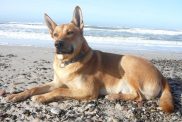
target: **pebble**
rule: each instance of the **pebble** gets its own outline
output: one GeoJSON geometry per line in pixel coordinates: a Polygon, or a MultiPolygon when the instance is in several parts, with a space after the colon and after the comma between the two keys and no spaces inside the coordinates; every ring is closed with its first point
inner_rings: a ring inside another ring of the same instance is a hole
{"type": "Polygon", "coordinates": [[[89,118],[88,118],[83,121],[87,122],[94,122],[89,118]]]}
{"type": "Polygon", "coordinates": [[[115,109],[122,110],[123,107],[118,103],[115,105],[115,109]]]}
{"type": "Polygon", "coordinates": [[[75,121],[76,122],[81,122],[83,120],[79,117],[77,117],[75,121]]]}
{"type": "Polygon", "coordinates": [[[48,104],[52,106],[54,107],[57,107],[58,106],[58,102],[52,102],[48,104]]]}
{"type": "Polygon", "coordinates": [[[6,91],[4,89],[0,89],[0,96],[3,96],[4,95],[6,91]]]}
{"type": "Polygon", "coordinates": [[[88,103],[85,107],[84,111],[90,111],[91,112],[95,109],[96,105],[93,103],[89,104],[88,103]]]}
{"type": "Polygon", "coordinates": [[[15,115],[13,115],[10,117],[14,120],[18,119],[17,118],[17,116],[15,115]]]}
{"type": "Polygon", "coordinates": [[[40,119],[38,118],[36,118],[31,121],[33,122],[40,122],[40,119]]]}
{"type": "Polygon", "coordinates": [[[23,113],[24,114],[28,116],[30,116],[31,112],[28,110],[24,110],[23,113]]]}
{"type": "MultiPolygon", "coordinates": [[[[159,121],[159,122],[166,121],[172,121],[181,122],[182,120],[181,113],[182,115],[182,109],[180,108],[182,103],[182,95],[181,97],[182,89],[182,75],[180,74],[182,65],[182,60],[177,62],[178,61],[174,61],[168,60],[165,65],[169,65],[167,69],[164,68],[163,75],[166,77],[170,77],[170,63],[174,63],[176,66],[180,66],[173,72],[178,74],[173,76],[177,78],[172,79],[168,78],[169,83],[170,83],[173,94],[175,105],[175,113],[170,114],[166,114],[159,109],[157,109],[158,105],[155,103],[158,103],[158,99],[156,99],[139,103],[131,101],[123,101],[121,100],[112,102],[104,99],[104,97],[98,97],[100,99],[83,102],[71,99],[69,100],[65,100],[58,102],[54,102],[47,104],[40,104],[34,103],[28,99],[26,101],[17,103],[6,103],[3,96],[6,93],[2,90],[5,89],[9,92],[11,88],[11,82],[16,80],[17,76],[11,73],[12,77],[8,75],[3,78],[0,75],[0,79],[8,82],[5,84],[0,84],[0,114],[0,121],[35,121],[33,122],[40,121],[79,121],[77,122],[84,121],[104,121],[104,122],[108,121],[115,122],[122,121],[126,122],[135,121],[154,121],[152,122],[159,121]]],[[[44,62],[42,62],[42,66],[39,66],[39,63],[34,64],[34,67],[30,66],[31,67],[29,75],[24,75],[32,80],[29,81],[30,84],[32,81],[37,81],[41,80],[37,84],[41,84],[44,80],[44,77],[48,78],[47,76],[53,77],[50,75],[51,69],[47,68],[45,73],[40,72],[39,75],[42,76],[37,78],[37,74],[34,78],[31,72],[36,71],[35,74],[39,72],[36,69],[36,67],[42,70],[42,67],[48,67],[44,66],[44,62]]],[[[154,60],[155,64],[160,66],[164,64],[164,61],[158,61],[154,60]]],[[[21,89],[17,87],[15,87],[19,89],[11,89],[15,92],[21,89]]],[[[25,88],[24,84],[18,84],[23,88],[25,88]]],[[[21,70],[20,72],[27,74],[25,71],[21,70]]],[[[47,78],[46,82],[50,81],[47,78]]],[[[31,85],[27,83],[24,83],[29,85],[27,87],[31,85]]],[[[32,83],[32,86],[36,84],[32,83]]]]}
{"type": "Polygon", "coordinates": [[[50,112],[51,110],[51,114],[52,113],[57,115],[61,113],[61,109],[59,108],[51,108],[50,112]]]}
{"type": "Polygon", "coordinates": [[[173,116],[172,119],[173,120],[177,120],[177,116],[173,116]]]}
{"type": "Polygon", "coordinates": [[[106,121],[111,122],[119,122],[119,120],[118,119],[114,117],[111,117],[106,121]]]}

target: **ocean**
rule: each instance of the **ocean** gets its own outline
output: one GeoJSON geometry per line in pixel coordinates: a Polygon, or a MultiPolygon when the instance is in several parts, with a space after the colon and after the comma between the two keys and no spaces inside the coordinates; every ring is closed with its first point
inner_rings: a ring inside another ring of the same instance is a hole
{"type": "MultiPolygon", "coordinates": [[[[106,51],[112,50],[112,52],[122,52],[123,50],[130,51],[149,51],[177,53],[182,53],[182,30],[170,30],[158,29],[136,28],[132,28],[112,27],[90,26],[86,25],[84,29],[84,34],[87,41],[92,48],[101,50],[106,51]]],[[[9,22],[7,23],[0,23],[0,45],[20,46],[24,46],[47,47],[53,47],[53,41],[49,35],[47,27],[42,23],[23,23],[13,22],[9,22]]]]}

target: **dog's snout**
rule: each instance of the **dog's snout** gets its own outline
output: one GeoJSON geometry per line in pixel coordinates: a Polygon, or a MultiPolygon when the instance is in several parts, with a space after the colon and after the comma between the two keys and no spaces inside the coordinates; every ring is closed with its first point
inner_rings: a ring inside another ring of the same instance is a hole
{"type": "Polygon", "coordinates": [[[56,48],[60,48],[64,47],[64,41],[58,41],[60,42],[56,42],[55,45],[56,48]]]}
{"type": "Polygon", "coordinates": [[[60,40],[61,41],[57,41],[55,42],[56,52],[58,54],[71,54],[73,51],[74,50],[72,45],[67,43],[66,41],[60,40]]]}

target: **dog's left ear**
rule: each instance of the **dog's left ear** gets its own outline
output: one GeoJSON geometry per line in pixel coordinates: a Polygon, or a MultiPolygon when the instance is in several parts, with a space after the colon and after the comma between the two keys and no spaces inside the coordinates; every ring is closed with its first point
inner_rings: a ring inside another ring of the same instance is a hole
{"type": "Polygon", "coordinates": [[[76,25],[76,26],[82,30],[83,30],[84,25],[83,20],[82,12],[80,7],[78,6],[76,6],[73,14],[72,23],[76,25]]]}
{"type": "Polygon", "coordinates": [[[44,17],[47,27],[49,28],[49,31],[52,37],[52,35],[54,30],[57,25],[45,12],[44,17]]]}

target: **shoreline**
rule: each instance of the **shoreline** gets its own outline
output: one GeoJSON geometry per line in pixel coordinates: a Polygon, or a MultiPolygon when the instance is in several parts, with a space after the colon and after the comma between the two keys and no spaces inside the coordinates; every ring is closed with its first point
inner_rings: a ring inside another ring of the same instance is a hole
{"type": "MultiPolygon", "coordinates": [[[[177,52],[179,53],[173,52],[158,51],[142,50],[115,50],[109,49],[111,50],[105,49],[101,49],[100,51],[106,52],[119,54],[122,55],[134,55],[139,56],[145,58],[149,60],[154,59],[163,60],[161,59],[166,59],[181,60],[182,58],[182,52],[177,52]]],[[[28,52],[34,51],[38,51],[42,52],[42,51],[50,54],[54,54],[54,48],[52,47],[45,47],[31,46],[27,46],[11,45],[0,45],[0,53],[2,53],[8,51],[12,53],[13,52],[17,53],[16,52],[20,53],[22,49],[23,50],[27,51],[26,49],[30,50],[28,52]],[[15,49],[16,51],[14,51],[15,49]]],[[[92,48],[93,50],[95,49],[93,48],[92,48]]]]}

